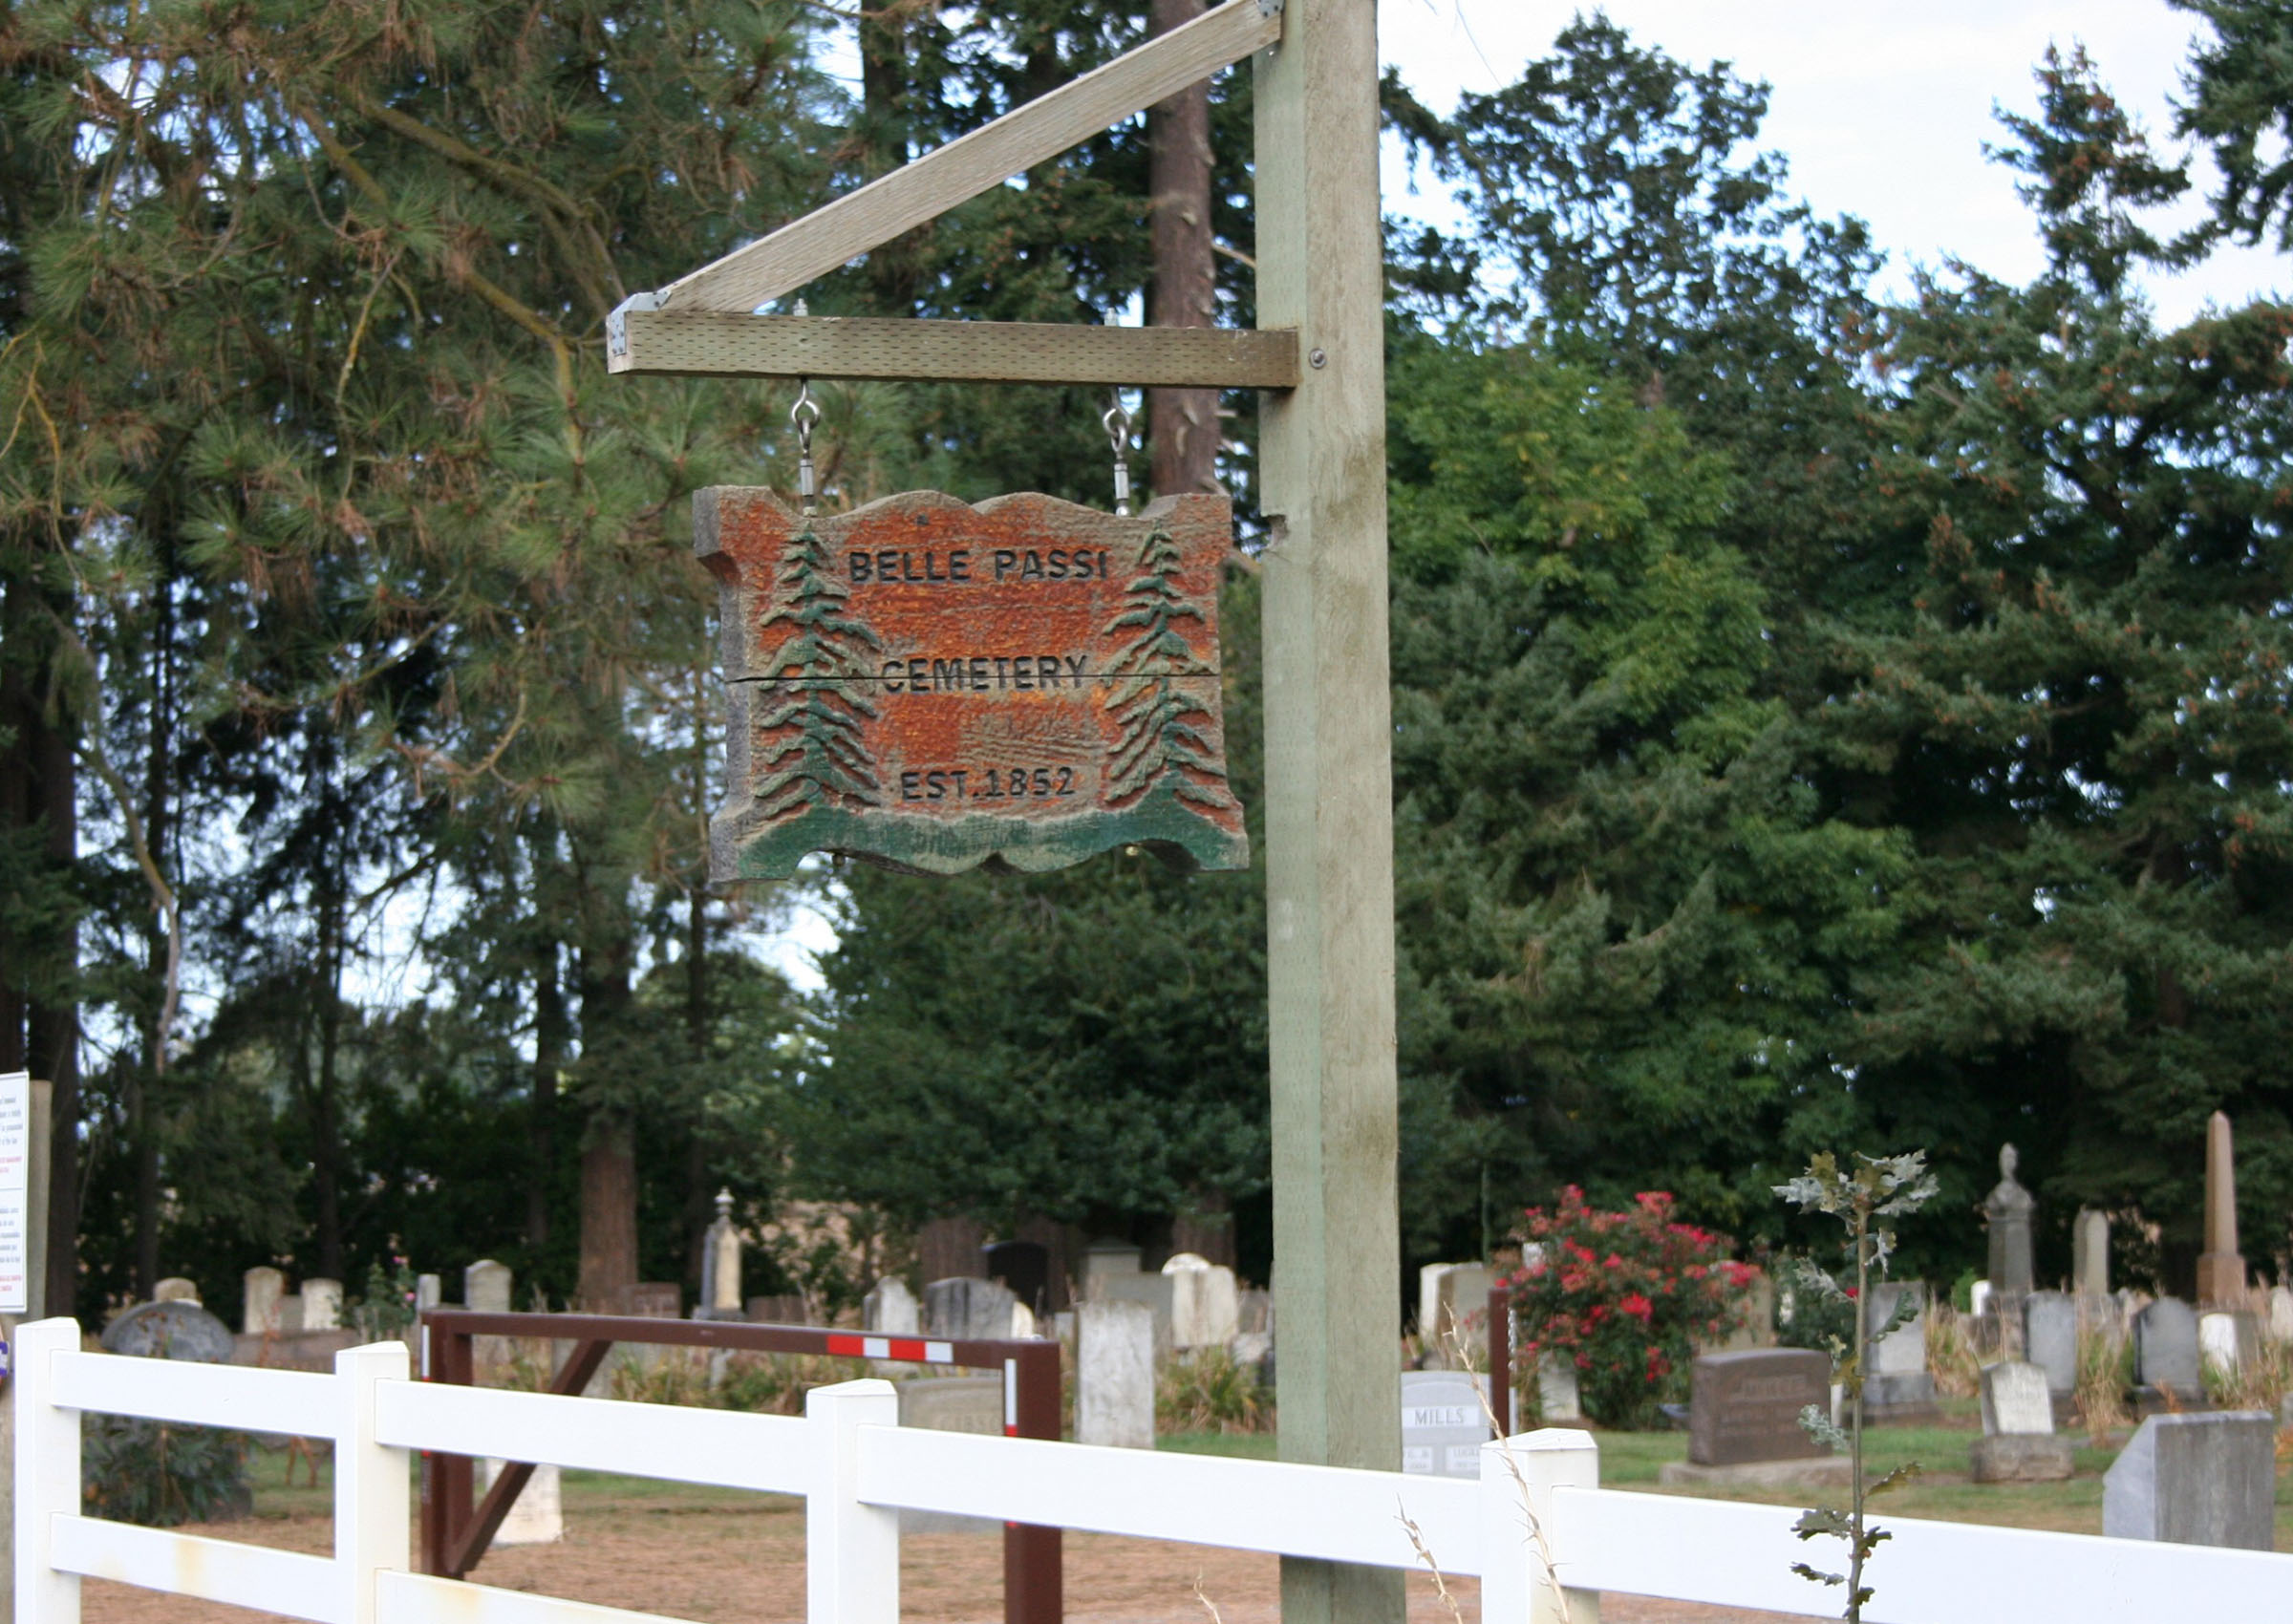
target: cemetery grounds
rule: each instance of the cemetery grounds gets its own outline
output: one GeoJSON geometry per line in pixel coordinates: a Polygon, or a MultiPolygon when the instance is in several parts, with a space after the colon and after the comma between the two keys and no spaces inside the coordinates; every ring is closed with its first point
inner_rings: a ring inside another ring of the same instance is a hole
{"type": "MultiPolygon", "coordinates": [[[[803,1504],[787,1498],[568,1470],[563,1481],[567,1536],[563,1543],[493,1550],[472,1576],[489,1585],[669,1614],[707,1624],[802,1624],[804,1614],[803,1504]]],[[[1252,1553],[1071,1532],[1065,1538],[1066,1615],[1080,1624],[1277,1624],[1276,1559],[1252,1553]]],[[[2104,1473],[2130,1431],[2096,1448],[2076,1433],[2075,1477],[2058,1484],[1976,1485],[1968,1481],[1967,1449],[1981,1434],[1976,1400],[1943,1399],[1941,1425],[1876,1428],[1866,1434],[1875,1475],[1910,1461],[1923,1463],[1923,1476],[1878,1504],[1878,1514],[2099,1534],[2104,1473]]],[[[907,1535],[902,1542],[902,1617],[915,1624],[1000,1624],[1003,1546],[992,1533],[907,1535]]],[[[330,1478],[322,1460],[315,1489],[298,1464],[295,1487],[283,1486],[285,1451],[254,1455],[255,1518],[199,1532],[317,1553],[331,1548],[330,1478]]],[[[1658,1488],[1660,1465],[1685,1458],[1687,1434],[1598,1432],[1603,1486],[1798,1505],[1837,1496],[1838,1489],[1658,1488]]],[[[84,1587],[86,1624],[237,1624],[239,1610],[90,1580],[84,1587]]],[[[1615,1595],[1603,1600],[1603,1624],[1764,1624],[1779,1615],[1615,1595]]],[[[1476,1624],[1478,1586],[1470,1579],[1447,1581],[1458,1607],[1454,1617],[1427,1574],[1409,1575],[1409,1624],[1476,1624]]],[[[1266,1434],[1165,1436],[1157,1447],[1273,1458],[1275,1439],[1266,1434]]],[[[2276,1549],[2293,1551],[2293,1507],[2280,1450],[2276,1549]]],[[[1882,1546],[1872,1577],[1884,1590],[1886,1552],[1882,1546]]]]}

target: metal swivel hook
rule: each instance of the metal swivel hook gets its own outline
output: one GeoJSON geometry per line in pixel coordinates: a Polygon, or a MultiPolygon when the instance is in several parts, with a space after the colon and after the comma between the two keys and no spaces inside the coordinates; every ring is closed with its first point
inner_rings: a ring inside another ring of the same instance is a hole
{"type": "Polygon", "coordinates": [[[1115,512],[1118,517],[1128,517],[1130,513],[1130,485],[1128,459],[1132,417],[1124,405],[1120,390],[1114,394],[1113,403],[1102,418],[1113,451],[1115,512]]]}
{"type": "Polygon", "coordinates": [[[810,393],[807,379],[801,378],[799,395],[791,409],[790,417],[797,433],[800,455],[798,472],[802,512],[808,517],[817,513],[816,473],[812,456],[812,437],[814,427],[821,416],[821,408],[810,393]]]}

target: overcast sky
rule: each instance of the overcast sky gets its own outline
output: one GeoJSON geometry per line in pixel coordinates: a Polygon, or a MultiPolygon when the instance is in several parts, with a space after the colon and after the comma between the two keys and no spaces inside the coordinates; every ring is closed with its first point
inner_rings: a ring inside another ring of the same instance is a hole
{"type": "MultiPolygon", "coordinates": [[[[1982,144],[1997,138],[1994,104],[2027,113],[2036,105],[2031,71],[2049,44],[2085,43],[2108,85],[2137,114],[2162,151],[2174,151],[2171,107],[2197,21],[2157,0],[1613,0],[1604,10],[1638,39],[1698,66],[1718,58],[1773,88],[1763,143],[1789,156],[1793,188],[1823,213],[1860,215],[1891,256],[1889,287],[1900,288],[1907,267],[1955,255],[2003,278],[2028,279],[2042,258],[2012,175],[1983,159],[1982,144]]],[[[1381,0],[1381,52],[1429,107],[1447,113],[1462,92],[1492,90],[1516,79],[1526,60],[1542,53],[1580,7],[1539,0],[1381,0]]],[[[2266,252],[2228,250],[2198,269],[2152,288],[2161,317],[2179,321],[2208,302],[2232,303],[2286,287],[2285,262],[2266,252]]],[[[1446,200],[1428,191],[1413,196],[1398,151],[1388,150],[1385,208],[1446,221],[1446,200]]]]}

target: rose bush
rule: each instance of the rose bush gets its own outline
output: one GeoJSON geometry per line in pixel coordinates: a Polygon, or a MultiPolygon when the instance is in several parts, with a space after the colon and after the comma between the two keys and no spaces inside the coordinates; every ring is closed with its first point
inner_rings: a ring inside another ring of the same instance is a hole
{"type": "Polygon", "coordinates": [[[1682,1391],[1696,1342],[1724,1340],[1747,1304],[1754,1270],[1730,1258],[1730,1238],[1674,1219],[1668,1192],[1642,1192],[1629,1210],[1602,1211],[1587,1205],[1580,1189],[1571,1185],[1554,1208],[1531,1207],[1524,1213],[1525,1266],[1507,1280],[1514,1309],[1519,1352],[1513,1369],[1527,1395],[1534,1395],[1537,1364],[1550,1352],[1575,1364],[1582,1401],[1593,1417],[1608,1426],[1630,1428],[1656,1425],[1660,1403],[1682,1391]]]}

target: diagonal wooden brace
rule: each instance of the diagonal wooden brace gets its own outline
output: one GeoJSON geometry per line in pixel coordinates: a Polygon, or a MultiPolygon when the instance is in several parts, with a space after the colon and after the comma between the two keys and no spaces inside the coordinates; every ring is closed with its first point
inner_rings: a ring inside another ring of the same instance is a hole
{"type": "MultiPolygon", "coordinates": [[[[860,255],[1279,40],[1281,0],[1227,0],[1224,5],[813,211],[658,290],[632,295],[621,310],[748,311],[793,291],[860,255]]],[[[622,323],[609,323],[609,352],[615,348],[622,323]]]]}

